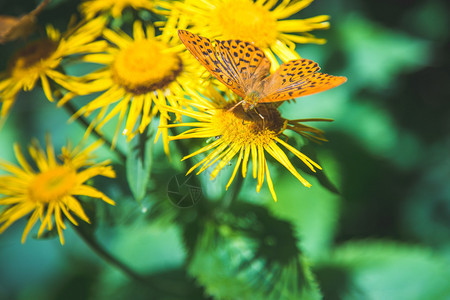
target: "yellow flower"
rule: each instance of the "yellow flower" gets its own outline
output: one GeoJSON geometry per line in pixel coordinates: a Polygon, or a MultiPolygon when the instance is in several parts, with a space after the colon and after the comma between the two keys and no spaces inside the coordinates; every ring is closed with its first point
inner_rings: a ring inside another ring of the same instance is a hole
{"type": "MultiPolygon", "coordinates": [[[[169,30],[163,31],[162,35],[156,36],[152,26],[147,26],[145,34],[141,22],[137,21],[134,23],[133,38],[122,32],[105,29],[104,36],[113,45],[108,48],[105,53],[84,56],[84,61],[106,65],[100,69],[84,76],[86,82],[85,89],[91,93],[102,92],[102,94],[81,108],[72,118],[75,118],[83,114],[87,116],[95,110],[101,109],[91,123],[91,127],[88,132],[93,128],[99,129],[114,116],[119,115],[119,119],[113,144],[116,140],[118,131],[127,112],[128,114],[125,124],[125,128],[122,133],[127,136],[129,141],[139,132],[143,132],[156,114],[160,112],[160,124],[167,124],[169,117],[167,113],[161,106],[167,102],[172,106],[178,107],[187,90],[195,90],[200,88],[202,83],[200,75],[203,70],[196,60],[186,51],[179,41],[166,34],[169,30]],[[110,105],[115,107],[108,109],[110,105]]],[[[157,139],[162,131],[165,153],[169,152],[167,128],[157,130],[157,139]]],[[[173,26],[170,21],[167,26],[173,26]]],[[[59,105],[65,104],[63,100],[59,105]]]]}
{"type": "Polygon", "coordinates": [[[308,187],[312,185],[300,175],[289,160],[280,145],[292,153],[314,172],[321,167],[305,155],[284,141],[284,131],[289,129],[308,138],[319,141],[325,141],[322,131],[300,123],[307,121],[331,121],[327,119],[309,119],[289,120],[283,119],[277,109],[277,105],[271,104],[261,104],[255,109],[244,112],[242,105],[238,105],[234,109],[230,109],[235,105],[236,101],[227,102],[223,97],[217,95],[210,101],[196,95],[192,95],[192,106],[196,107],[199,111],[189,111],[173,108],[168,109],[195,119],[199,122],[192,122],[167,125],[167,127],[178,127],[187,126],[194,127],[176,136],[170,137],[170,140],[197,138],[213,139],[213,142],[183,158],[182,160],[210,151],[204,158],[190,169],[187,174],[200,167],[197,175],[216,163],[217,164],[211,174],[211,180],[215,178],[223,167],[229,164],[233,157],[238,156],[234,169],[226,187],[228,189],[236,175],[240,166],[242,165],[242,176],[246,178],[247,168],[250,158],[253,164],[253,177],[257,179],[257,192],[259,192],[266,176],[269,189],[274,200],[277,201],[266,158],[265,151],[274,158],[293,174],[303,185],[308,187]]]}
{"type": "Polygon", "coordinates": [[[96,164],[91,161],[91,152],[100,146],[102,142],[97,142],[83,150],[79,148],[63,147],[59,162],[56,158],[49,137],[46,142],[46,153],[35,141],[28,149],[39,171],[34,170],[26,160],[18,145],[14,145],[15,154],[20,166],[0,160],[0,168],[10,174],[0,176],[0,196],[0,205],[8,206],[0,213],[0,233],[4,232],[11,224],[31,213],[22,236],[22,243],[24,243],[29,232],[40,218],[41,224],[38,233],[39,238],[46,229],[51,231],[55,223],[60,239],[61,244],[65,244],[62,230],[66,228],[63,220],[64,216],[75,225],[79,225],[72,215],[74,214],[83,221],[90,223],[88,218],[79,202],[74,196],[86,196],[102,200],[114,206],[115,202],[93,187],[83,184],[88,180],[99,175],[114,178],[115,174],[108,161],[96,164]]]}
{"type": "Polygon", "coordinates": [[[110,13],[113,18],[117,18],[121,16],[124,9],[130,7],[136,10],[142,9],[151,10],[155,9],[155,0],[89,0],[83,2],[80,6],[80,12],[84,15],[86,19],[90,19],[100,13],[101,14],[110,13]]]}
{"type": "Polygon", "coordinates": [[[55,82],[61,86],[71,91],[79,91],[79,86],[74,78],[63,73],[60,69],[62,59],[68,56],[89,52],[98,52],[103,50],[106,45],[104,41],[91,42],[100,35],[106,20],[102,18],[98,18],[71,28],[63,35],[49,24],[46,28],[47,37],[30,43],[16,53],[10,61],[7,71],[0,74],[0,93],[1,117],[4,117],[9,111],[15,100],[18,93],[22,90],[28,91],[33,89],[37,81],[40,80],[46,96],[49,101],[53,101],[51,85],[49,79],[55,82]]]}
{"type": "Polygon", "coordinates": [[[326,40],[316,38],[308,32],[313,30],[329,28],[329,16],[323,15],[305,19],[286,19],[308,6],[314,0],[283,0],[277,5],[277,1],[271,0],[267,1],[235,0],[186,0],[182,2],[174,2],[171,10],[182,12],[184,17],[188,18],[187,22],[192,24],[190,31],[212,39],[237,39],[251,42],[263,50],[272,63],[272,72],[279,67],[275,54],[284,62],[301,57],[295,52],[295,43],[312,43],[323,44],[326,40]]]}

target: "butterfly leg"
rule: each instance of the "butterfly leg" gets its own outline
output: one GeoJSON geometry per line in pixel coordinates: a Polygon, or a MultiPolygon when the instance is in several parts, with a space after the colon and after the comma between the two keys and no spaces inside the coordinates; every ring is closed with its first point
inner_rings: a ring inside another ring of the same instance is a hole
{"type": "Polygon", "coordinates": [[[284,138],[284,140],[287,144],[289,137],[283,133],[287,127],[288,123],[288,120],[285,120],[282,128],[280,131],[280,136],[283,136],[284,138]]]}
{"type": "Polygon", "coordinates": [[[244,114],[244,117],[242,119],[242,125],[245,125],[245,120],[247,116],[247,114],[244,114]]]}
{"type": "Polygon", "coordinates": [[[265,120],[264,116],[260,113],[256,107],[253,108],[257,115],[261,118],[262,122],[262,128],[266,127],[265,126],[265,120]]]}
{"type": "Polygon", "coordinates": [[[279,138],[283,139],[286,144],[289,138],[286,134],[282,133],[280,133],[279,136],[279,138]]]}

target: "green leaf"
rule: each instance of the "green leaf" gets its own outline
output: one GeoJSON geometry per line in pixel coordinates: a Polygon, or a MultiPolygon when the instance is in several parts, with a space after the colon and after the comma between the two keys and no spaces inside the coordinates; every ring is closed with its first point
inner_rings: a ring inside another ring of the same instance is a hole
{"type": "Polygon", "coordinates": [[[450,293],[450,286],[448,282],[450,274],[446,260],[438,256],[428,249],[420,247],[386,241],[371,241],[367,240],[347,243],[335,250],[333,254],[316,265],[315,272],[326,299],[394,299],[398,300],[431,299],[445,299],[450,293]]]}
{"type": "Polygon", "coordinates": [[[316,172],[312,172],[303,162],[297,159],[290,153],[291,160],[293,164],[296,169],[301,169],[301,171],[310,175],[316,178],[320,185],[322,185],[325,189],[339,196],[340,192],[337,187],[332,181],[326,173],[326,167],[318,157],[317,155],[316,148],[320,148],[321,146],[313,143],[309,143],[301,148],[301,152],[317,163],[325,169],[321,170],[316,170],[316,172]]]}
{"type": "Polygon", "coordinates": [[[313,276],[307,263],[297,246],[297,239],[290,223],[272,216],[265,208],[246,203],[239,203],[231,207],[230,211],[217,212],[202,226],[203,230],[199,234],[193,255],[188,266],[189,272],[204,286],[207,293],[218,299],[321,299],[321,295],[313,276]]]}
{"type": "MultiPolygon", "coordinates": [[[[301,241],[299,241],[299,246],[309,259],[313,261],[330,251],[332,246],[338,222],[340,210],[341,197],[332,192],[328,189],[317,183],[315,179],[306,174],[300,173],[313,185],[309,188],[304,187],[293,175],[287,172],[280,173],[280,175],[276,180],[276,184],[275,189],[278,196],[278,202],[269,201],[268,205],[271,211],[278,217],[290,222],[301,237],[301,241]]],[[[332,181],[340,185],[340,170],[339,163],[332,155],[321,154],[322,159],[320,163],[332,181]]]]}
{"type": "Polygon", "coordinates": [[[153,139],[146,129],[143,133],[139,135],[129,142],[129,149],[126,162],[126,172],[128,184],[135,199],[139,202],[143,199],[146,194],[148,182],[149,182],[152,164],[153,139]]]}
{"type": "Polygon", "coordinates": [[[424,243],[437,247],[442,248],[450,246],[450,186],[447,181],[450,177],[450,155],[448,151],[448,139],[435,144],[422,158],[422,165],[424,168],[419,178],[414,183],[407,196],[407,202],[402,206],[401,215],[401,221],[402,229],[406,235],[424,243]]]}
{"type": "Polygon", "coordinates": [[[342,22],[338,28],[342,37],[344,50],[348,57],[347,70],[346,74],[349,78],[349,82],[348,86],[355,90],[362,88],[372,89],[376,91],[384,90],[390,85],[395,85],[397,76],[405,71],[414,70],[427,65],[430,58],[430,44],[425,40],[416,38],[372,22],[357,14],[352,14],[342,22]]]}
{"type": "Polygon", "coordinates": [[[192,282],[192,277],[188,276],[184,268],[185,254],[181,240],[180,229],[174,224],[168,226],[158,223],[148,224],[144,213],[134,218],[134,223],[114,228],[115,237],[108,242],[108,249],[115,257],[141,276],[144,281],[132,280],[118,269],[108,265],[100,275],[93,290],[92,298],[97,299],[199,299],[203,299],[201,295],[202,290],[192,282]]]}

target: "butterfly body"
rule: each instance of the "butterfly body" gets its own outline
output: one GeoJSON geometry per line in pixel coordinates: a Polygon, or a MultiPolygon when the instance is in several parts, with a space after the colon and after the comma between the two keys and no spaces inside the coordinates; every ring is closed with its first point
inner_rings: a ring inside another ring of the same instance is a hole
{"type": "Polygon", "coordinates": [[[247,111],[252,109],[257,105],[261,98],[260,93],[256,91],[251,91],[242,101],[242,105],[244,109],[244,111],[247,111]]]}
{"type": "Polygon", "coordinates": [[[271,65],[264,52],[252,44],[244,41],[234,40],[221,41],[217,40],[211,42],[208,38],[202,37],[185,30],[179,30],[178,35],[186,47],[209,72],[232,91],[243,99],[238,103],[242,104],[244,111],[254,109],[258,104],[284,101],[316,93],[330,89],[344,83],[347,79],[346,77],[329,75],[324,73],[319,73],[320,67],[314,61],[306,59],[291,60],[283,64],[273,73],[269,75],[271,65]]]}

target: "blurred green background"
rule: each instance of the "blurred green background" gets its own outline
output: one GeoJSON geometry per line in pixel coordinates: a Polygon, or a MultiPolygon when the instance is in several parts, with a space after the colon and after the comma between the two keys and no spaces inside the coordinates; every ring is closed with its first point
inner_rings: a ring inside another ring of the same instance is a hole
{"type": "MultiPolygon", "coordinates": [[[[96,185],[117,201],[117,207],[96,204],[95,234],[105,248],[138,272],[148,275],[159,288],[135,283],[96,255],[70,227],[65,233],[67,245],[61,246],[57,238],[38,240],[30,237],[24,245],[19,242],[26,220],[17,223],[0,236],[0,299],[123,299],[133,297],[137,299],[205,299],[203,288],[219,299],[263,299],[271,293],[247,291],[246,280],[251,281],[250,268],[241,268],[242,280],[228,273],[237,260],[245,260],[248,241],[237,234],[228,235],[229,214],[239,219],[239,212],[252,210],[258,220],[263,220],[278,238],[275,256],[280,259],[288,252],[289,238],[294,238],[314,276],[324,299],[450,299],[450,140],[449,1],[397,0],[393,1],[317,0],[294,17],[303,18],[324,14],[331,15],[331,29],[313,33],[328,40],[326,45],[298,45],[300,56],[318,61],[325,73],[348,76],[348,82],[338,88],[281,105],[283,116],[291,119],[316,117],[333,118],[335,122],[314,125],[325,130],[329,142],[319,145],[309,143],[301,149],[318,161],[325,169],[319,176],[304,175],[314,186],[305,189],[291,174],[275,163],[270,167],[279,201],[274,204],[266,187],[257,195],[254,180],[245,180],[240,196],[242,204],[237,204],[220,225],[197,221],[204,217],[199,209],[178,210],[167,201],[166,186],[173,175],[185,172],[175,148],[171,166],[161,151],[159,142],[155,147],[150,193],[140,204],[134,201],[125,182],[124,168],[117,165],[118,180],[96,180],[96,185]],[[225,238],[207,250],[191,246],[208,235],[194,236],[195,226],[202,227],[195,232],[207,231],[208,226],[225,238]],[[284,235],[292,229],[292,237],[284,235]]],[[[77,143],[85,130],[76,123],[67,124],[68,113],[45,100],[41,90],[21,94],[0,134],[0,158],[14,162],[12,144],[17,141],[25,147],[33,136],[43,141],[45,133],[51,133],[56,147],[63,146],[69,137],[77,143]]],[[[38,18],[41,25],[51,23],[63,31],[71,14],[76,11],[79,1],[54,0],[38,18]]],[[[223,174],[211,183],[201,175],[203,193],[217,205],[224,196],[224,187],[229,175],[223,174]]],[[[0,14],[19,16],[32,10],[39,1],[0,1],[0,14]]],[[[5,69],[8,58],[24,41],[0,45],[1,69],[5,69]]],[[[282,293],[280,299],[296,299],[288,293],[282,293]]],[[[98,155],[106,159],[110,154],[107,148],[98,155]]],[[[128,146],[121,140],[119,147],[126,150],[128,146]]],[[[318,298],[315,293],[303,297],[318,298]]],[[[271,282],[267,278],[257,283],[271,282]]]]}

